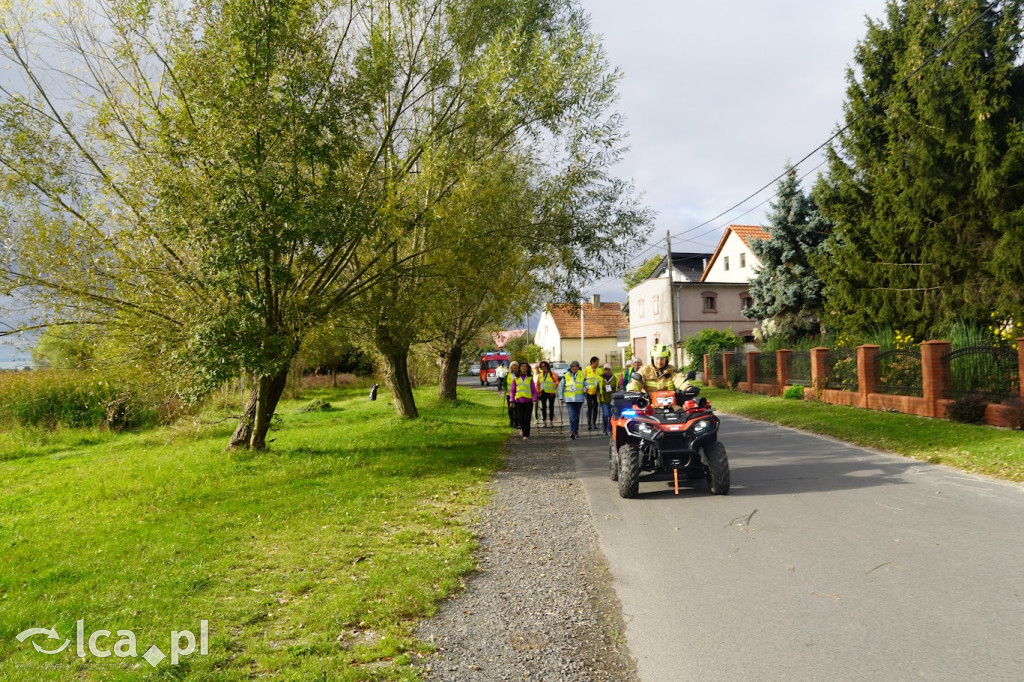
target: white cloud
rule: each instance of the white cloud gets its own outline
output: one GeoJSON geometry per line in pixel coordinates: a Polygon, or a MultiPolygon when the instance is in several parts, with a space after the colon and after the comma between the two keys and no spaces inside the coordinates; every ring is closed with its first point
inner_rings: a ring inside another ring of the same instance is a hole
{"type": "MultiPolygon", "coordinates": [[[[797,161],[832,135],[842,117],[846,68],[851,64],[855,45],[865,34],[865,15],[878,18],[884,10],[884,0],[819,0],[692,2],[585,0],[584,7],[591,16],[593,30],[602,35],[610,62],[623,71],[618,109],[625,115],[631,149],[619,167],[619,175],[632,178],[658,214],[654,236],[662,239],[666,228],[677,234],[717,215],[776,177],[787,160],[797,161]]],[[[768,191],[710,225],[685,235],[698,242],[673,241],[674,249],[712,249],[728,220],[772,195],[768,191]]],[[[766,204],[734,222],[760,223],[768,208],[766,204]]],[[[809,169],[821,159],[812,157],[801,169],[809,169]]],[[[814,176],[803,182],[809,188],[814,176]]]]}

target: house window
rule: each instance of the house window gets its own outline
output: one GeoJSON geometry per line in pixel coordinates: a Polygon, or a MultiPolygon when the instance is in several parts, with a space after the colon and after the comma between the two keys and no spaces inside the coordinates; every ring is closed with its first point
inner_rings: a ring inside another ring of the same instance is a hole
{"type": "Polygon", "coordinates": [[[744,269],[746,265],[745,252],[739,255],[739,267],[744,269]]]}
{"type": "Polygon", "coordinates": [[[741,305],[741,310],[745,310],[753,307],[754,303],[753,299],[749,293],[750,292],[743,292],[739,294],[741,305]]]}
{"type": "Polygon", "coordinates": [[[659,296],[654,296],[652,300],[652,315],[656,316],[660,315],[660,305],[659,296]]]}
{"type": "Polygon", "coordinates": [[[717,312],[717,292],[702,292],[703,306],[703,313],[713,313],[717,312]]]}
{"type": "Polygon", "coordinates": [[[639,299],[637,303],[638,311],[638,318],[645,318],[644,309],[644,299],[639,299]]]}
{"type": "Polygon", "coordinates": [[[723,260],[724,266],[724,270],[727,271],[729,270],[729,257],[725,256],[723,260]]]}

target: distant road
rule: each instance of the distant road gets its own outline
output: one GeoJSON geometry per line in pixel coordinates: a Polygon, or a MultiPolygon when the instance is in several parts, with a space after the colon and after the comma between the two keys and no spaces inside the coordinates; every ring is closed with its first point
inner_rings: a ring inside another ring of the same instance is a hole
{"type": "Polygon", "coordinates": [[[1024,487],[855,447],[789,429],[725,415],[720,435],[728,450],[732,472],[732,493],[723,497],[711,497],[703,486],[674,494],[666,483],[641,483],[639,499],[621,500],[607,474],[607,441],[585,438],[574,444],[577,471],[584,484],[627,623],[627,640],[644,681],[832,680],[1024,680],[1024,487]]]}

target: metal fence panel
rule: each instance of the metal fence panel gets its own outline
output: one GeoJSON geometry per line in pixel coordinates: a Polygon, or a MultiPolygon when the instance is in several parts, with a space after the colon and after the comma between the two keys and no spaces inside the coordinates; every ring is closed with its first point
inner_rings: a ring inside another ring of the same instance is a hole
{"type": "Polygon", "coordinates": [[[985,396],[989,402],[1002,402],[1020,395],[1018,361],[1017,354],[1010,349],[981,346],[972,346],[959,349],[942,357],[943,362],[948,364],[951,381],[951,389],[945,391],[945,398],[956,399],[973,394],[985,396]]]}
{"type": "Polygon", "coordinates": [[[879,354],[875,360],[877,369],[878,385],[875,389],[880,393],[922,397],[923,393],[921,355],[919,347],[908,349],[894,349],[879,354]]]}
{"type": "Polygon", "coordinates": [[[788,382],[791,385],[811,386],[811,364],[810,351],[793,351],[790,356],[791,360],[788,382]]]}
{"type": "Polygon", "coordinates": [[[827,371],[826,388],[837,390],[854,391],[859,391],[858,378],[858,372],[856,351],[848,350],[831,350],[827,356],[826,365],[827,371]]]}
{"type": "Polygon", "coordinates": [[[758,356],[756,368],[756,379],[757,383],[775,383],[777,380],[777,355],[772,351],[771,353],[763,353],[758,356]]]}
{"type": "Polygon", "coordinates": [[[710,379],[724,379],[723,366],[723,357],[721,353],[709,355],[709,367],[710,379]]]}

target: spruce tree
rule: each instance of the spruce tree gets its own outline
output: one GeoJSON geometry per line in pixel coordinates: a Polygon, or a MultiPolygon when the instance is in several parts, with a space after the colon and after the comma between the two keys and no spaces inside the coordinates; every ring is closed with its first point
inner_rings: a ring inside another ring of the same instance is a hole
{"type": "Polygon", "coordinates": [[[828,235],[828,223],[821,216],[812,199],[803,193],[794,168],[790,164],[783,179],[778,183],[777,202],[771,204],[772,209],[765,227],[771,239],[752,241],[751,249],[761,262],[760,269],[748,288],[755,304],[744,312],[747,317],[764,321],[769,332],[791,341],[820,332],[821,293],[822,285],[813,262],[828,235]]]}
{"type": "Polygon", "coordinates": [[[1024,223],[1018,214],[1024,199],[1022,70],[1017,64],[1021,46],[1021,3],[962,0],[932,4],[892,0],[882,21],[869,21],[866,36],[856,49],[844,106],[847,127],[829,153],[829,173],[816,184],[814,195],[824,215],[835,224],[820,271],[825,287],[827,327],[854,330],[880,326],[900,329],[920,338],[936,333],[956,317],[986,321],[995,308],[1020,315],[1020,282],[1024,272],[1024,223]]]}

